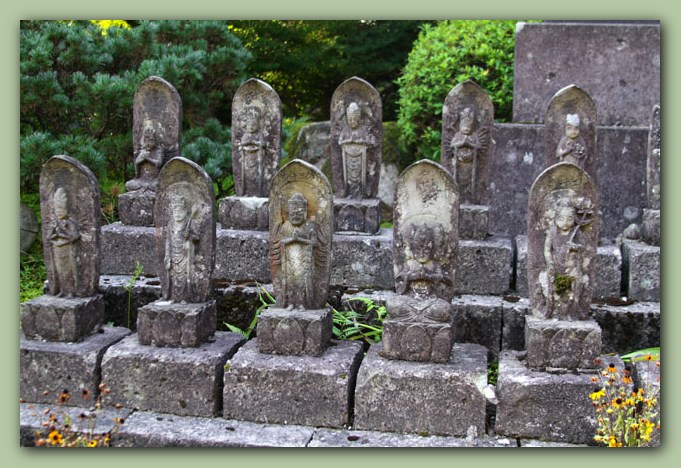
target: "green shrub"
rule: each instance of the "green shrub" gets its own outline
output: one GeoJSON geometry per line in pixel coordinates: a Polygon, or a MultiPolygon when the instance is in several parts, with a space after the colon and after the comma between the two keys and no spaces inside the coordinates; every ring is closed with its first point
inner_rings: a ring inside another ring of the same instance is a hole
{"type": "Polygon", "coordinates": [[[425,24],[415,42],[402,75],[397,81],[399,88],[399,104],[398,123],[403,141],[413,151],[415,160],[426,158],[438,160],[440,155],[441,117],[444,99],[452,88],[463,81],[471,79],[477,83],[490,95],[495,107],[495,115],[498,120],[510,120],[512,111],[515,20],[457,20],[440,22],[435,25],[425,24]]]}

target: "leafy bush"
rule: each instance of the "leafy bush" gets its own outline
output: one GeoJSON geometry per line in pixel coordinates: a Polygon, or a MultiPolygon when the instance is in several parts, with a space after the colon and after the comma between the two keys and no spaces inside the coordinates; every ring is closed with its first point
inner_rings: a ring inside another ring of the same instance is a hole
{"type": "Polygon", "coordinates": [[[426,158],[437,160],[440,155],[441,119],[443,102],[449,91],[458,84],[468,79],[474,80],[489,94],[495,106],[495,115],[498,120],[510,120],[512,110],[515,20],[456,20],[424,25],[413,47],[402,75],[397,81],[399,86],[399,106],[398,123],[403,141],[413,151],[415,160],[426,158]]]}

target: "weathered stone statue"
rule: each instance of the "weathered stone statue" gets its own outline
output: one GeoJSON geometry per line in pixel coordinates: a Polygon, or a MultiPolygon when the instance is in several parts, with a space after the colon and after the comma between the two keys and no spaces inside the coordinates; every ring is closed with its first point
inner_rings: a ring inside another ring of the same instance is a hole
{"type": "Polygon", "coordinates": [[[595,104],[588,94],[576,86],[572,85],[562,89],[555,94],[549,103],[545,120],[545,130],[546,168],[559,162],[568,162],[583,168],[595,181],[596,175],[596,122],[597,116],[595,104]]]}
{"type": "Polygon", "coordinates": [[[104,316],[104,305],[102,297],[98,295],[99,279],[99,257],[100,197],[96,178],[88,168],[78,161],[68,156],[54,156],[43,167],[40,178],[40,188],[44,255],[50,295],[37,298],[22,305],[22,329],[26,337],[58,341],[80,341],[102,323],[104,316]]]}
{"type": "Polygon", "coordinates": [[[140,343],[146,345],[181,347],[196,347],[207,340],[216,330],[216,316],[215,301],[211,299],[211,282],[215,259],[216,229],[213,186],[210,178],[202,168],[193,162],[181,157],[176,157],[167,163],[161,171],[158,183],[156,209],[154,216],[156,227],[156,249],[159,265],[164,265],[159,274],[161,282],[162,299],[140,308],[138,312],[137,329],[140,343]]]}
{"type": "Polygon", "coordinates": [[[260,314],[257,331],[259,351],[272,354],[320,354],[325,350],[331,337],[331,311],[326,305],[330,272],[332,224],[333,220],[331,187],[324,175],[312,165],[299,160],[294,160],[282,168],[273,180],[269,206],[270,214],[270,261],[276,305],[260,314]]]}
{"type": "Polygon", "coordinates": [[[383,348],[380,354],[387,358],[414,361],[448,362],[453,344],[453,321],[451,300],[454,294],[453,286],[458,239],[458,196],[456,183],[443,167],[430,161],[419,161],[405,170],[398,181],[394,215],[394,266],[397,296],[387,299],[388,318],[384,321],[383,348]]]}
{"type": "Polygon", "coordinates": [[[331,103],[331,156],[333,180],[336,198],[334,211],[336,222],[334,230],[375,233],[379,227],[378,187],[381,164],[382,134],[382,103],[377,91],[368,82],[356,77],[344,81],[335,91],[331,103]]]}
{"type": "Polygon", "coordinates": [[[171,159],[181,154],[182,112],[182,103],[178,92],[172,85],[160,77],[152,76],[142,82],[134,96],[133,107],[133,142],[135,178],[126,182],[126,193],[119,197],[119,212],[123,224],[153,226],[155,194],[159,173],[163,165],[171,159]]]}
{"type": "Polygon", "coordinates": [[[528,361],[531,367],[594,367],[593,359],[600,353],[601,334],[598,325],[589,319],[589,308],[594,286],[594,268],[598,243],[599,223],[599,204],[597,190],[589,175],[577,166],[570,163],[559,163],[545,170],[535,181],[530,192],[530,199],[528,211],[528,279],[532,316],[526,318],[526,341],[528,352],[528,361]]]}
{"type": "Polygon", "coordinates": [[[219,217],[223,229],[255,230],[268,230],[268,200],[272,179],[279,165],[282,114],[280,98],[270,85],[258,79],[250,79],[241,85],[235,94],[232,106],[232,164],[236,196],[222,198],[220,202],[219,217]]]}

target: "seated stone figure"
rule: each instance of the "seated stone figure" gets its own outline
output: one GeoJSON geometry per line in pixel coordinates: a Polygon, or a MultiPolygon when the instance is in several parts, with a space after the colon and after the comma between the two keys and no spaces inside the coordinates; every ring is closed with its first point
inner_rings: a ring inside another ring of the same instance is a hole
{"type": "Polygon", "coordinates": [[[134,161],[136,177],[125,184],[126,190],[130,191],[143,190],[155,190],[160,170],[163,163],[164,149],[156,130],[151,122],[147,122],[141,139],[139,151],[136,152],[134,161]]]}

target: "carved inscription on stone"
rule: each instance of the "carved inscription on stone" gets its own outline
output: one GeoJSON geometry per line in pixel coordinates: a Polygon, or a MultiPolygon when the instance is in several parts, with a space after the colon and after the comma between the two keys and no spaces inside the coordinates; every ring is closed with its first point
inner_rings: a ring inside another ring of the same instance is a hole
{"type": "Polygon", "coordinates": [[[583,168],[595,181],[596,173],[596,120],[597,116],[595,104],[589,95],[577,86],[572,85],[562,89],[555,94],[549,103],[545,121],[545,135],[546,167],[562,162],[568,162],[583,168]]]}
{"type": "Polygon", "coordinates": [[[458,185],[462,203],[480,204],[485,202],[485,193],[489,177],[489,156],[491,152],[491,130],[494,117],[494,108],[491,100],[485,92],[475,83],[469,80],[458,85],[451,90],[445,100],[443,108],[442,137],[441,153],[443,166],[453,175],[458,185]]]}
{"type": "Polygon", "coordinates": [[[98,291],[99,275],[99,256],[100,194],[95,176],[88,168],[78,161],[68,156],[54,156],[43,167],[40,178],[40,190],[44,255],[50,294],[62,297],[86,297],[95,295],[98,291]]]}
{"type": "Polygon", "coordinates": [[[331,237],[333,218],[333,210],[331,188],[325,176],[313,166],[300,160],[294,160],[279,171],[273,180],[269,206],[270,214],[270,262],[277,307],[281,308],[322,309],[326,303],[330,273],[331,247],[331,237]]]}
{"type": "Polygon", "coordinates": [[[280,152],[281,124],[282,118],[281,101],[277,93],[266,83],[257,79],[250,79],[241,85],[235,94],[232,107],[232,161],[235,189],[238,197],[268,197],[272,179],[278,167],[280,152]]]}
{"type": "Polygon", "coordinates": [[[545,170],[536,180],[531,188],[528,216],[528,277],[533,314],[538,317],[565,320],[587,320],[594,284],[593,270],[598,241],[599,221],[599,205],[597,192],[592,180],[585,171],[570,163],[561,163],[545,170]]]}
{"type": "Polygon", "coordinates": [[[363,199],[377,197],[380,172],[382,140],[382,104],[378,92],[367,82],[354,76],[342,83],[334,92],[331,104],[331,157],[334,188],[336,195],[341,198],[363,199]]]}
{"type": "Polygon", "coordinates": [[[159,176],[158,195],[155,214],[157,251],[159,259],[161,284],[163,299],[173,302],[199,303],[208,300],[210,293],[210,283],[214,265],[216,234],[216,228],[213,185],[210,178],[200,166],[182,157],[177,157],[165,165],[159,176]]]}

